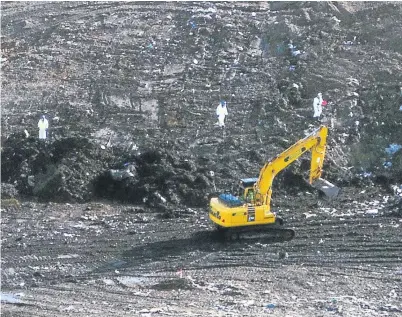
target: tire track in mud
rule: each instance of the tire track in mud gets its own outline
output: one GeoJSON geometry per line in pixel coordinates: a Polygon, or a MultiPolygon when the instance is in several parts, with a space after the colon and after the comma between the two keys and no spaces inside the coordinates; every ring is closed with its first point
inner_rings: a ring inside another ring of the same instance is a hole
{"type": "MultiPolygon", "coordinates": [[[[36,235],[27,248],[12,248],[15,239],[20,233],[7,237],[2,260],[2,289],[31,289],[35,297],[26,299],[27,304],[35,306],[15,306],[7,305],[6,309],[18,311],[19,316],[46,316],[80,314],[93,315],[117,312],[122,316],[138,315],[144,307],[154,307],[156,312],[161,307],[170,307],[166,313],[175,315],[186,314],[187,310],[175,305],[179,302],[193,303],[196,294],[196,308],[186,307],[196,315],[202,316],[222,313],[217,307],[230,303],[230,297],[244,296],[249,288],[260,294],[275,287],[282,291],[276,283],[283,284],[285,293],[289,295],[292,289],[318,287],[327,291],[326,284],[341,277],[350,280],[359,279],[373,284],[382,283],[398,284],[401,280],[400,276],[394,274],[401,252],[399,228],[394,225],[400,223],[398,218],[358,215],[342,219],[325,215],[307,219],[300,216],[288,217],[288,226],[296,229],[296,236],[293,240],[283,243],[260,240],[229,243],[216,240],[208,220],[201,212],[191,219],[152,220],[148,223],[114,226],[109,223],[121,223],[131,219],[121,214],[105,220],[106,225],[98,225],[88,230],[82,229],[82,224],[89,228],[91,221],[81,222],[77,227],[74,221],[63,227],[59,222],[49,225],[50,231],[57,227],[61,233],[48,240],[46,236],[36,235]],[[314,276],[307,283],[303,276],[313,272],[314,276]],[[295,269],[298,275],[287,275],[295,269]],[[13,268],[15,274],[9,274],[9,268],[13,268]],[[17,284],[22,281],[26,284],[22,287],[17,284]],[[73,236],[66,239],[63,233],[73,236]],[[179,273],[182,269],[183,279],[179,273]]],[[[41,223],[32,212],[31,226],[17,222],[19,217],[3,218],[3,225],[40,232],[41,223]]],[[[247,315],[257,307],[249,308],[245,299],[227,309],[227,314],[232,309],[238,315],[241,310],[247,315]]]]}
{"type": "MultiPolygon", "coordinates": [[[[152,272],[175,272],[180,269],[191,270],[236,267],[247,267],[251,269],[261,267],[279,267],[286,265],[328,266],[334,268],[353,267],[358,268],[365,267],[375,271],[379,268],[389,271],[401,264],[402,244],[401,246],[400,218],[358,215],[340,219],[336,217],[329,218],[319,216],[315,219],[304,219],[300,217],[289,217],[288,227],[295,229],[296,237],[291,241],[282,243],[260,240],[251,242],[245,241],[230,243],[217,240],[206,218],[201,216],[189,222],[182,219],[163,221],[157,220],[153,223],[136,224],[122,228],[108,225],[92,227],[86,223],[87,230],[71,225],[63,227],[56,223],[48,226],[45,231],[59,230],[61,234],[53,235],[50,240],[43,233],[45,228],[34,227],[44,225],[37,219],[31,224],[28,216],[22,222],[15,216],[8,218],[6,213],[2,223],[3,228],[17,226],[17,231],[3,230],[6,240],[3,244],[2,273],[2,287],[16,286],[22,280],[28,285],[56,284],[65,281],[80,281],[98,279],[115,276],[117,270],[120,274],[133,275],[140,275],[152,272]],[[22,229],[27,235],[26,248],[22,245],[24,237],[16,247],[15,242],[22,229]]],[[[126,219],[120,215],[113,218],[111,223],[122,221],[126,219]]]]}
{"type": "MultiPolygon", "coordinates": [[[[67,280],[92,278],[101,275],[106,275],[125,264],[124,260],[120,259],[121,249],[127,249],[133,245],[146,245],[148,240],[153,240],[152,233],[156,231],[153,225],[136,224],[133,232],[133,228],[128,228],[124,230],[108,225],[101,228],[97,227],[81,231],[79,227],[75,226],[64,227],[57,224],[49,224],[45,227],[42,222],[44,215],[34,215],[34,221],[26,222],[29,217],[25,217],[24,221],[14,214],[7,214],[11,217],[3,217],[3,227],[13,228],[13,230],[2,230],[7,237],[3,246],[3,256],[2,260],[3,266],[10,269],[2,272],[3,278],[3,286],[10,286],[18,284],[22,279],[26,285],[51,284],[67,280]],[[53,234],[49,238],[45,232],[53,232],[57,229],[59,231],[57,235],[53,234]],[[18,272],[18,280],[14,273],[18,272]]],[[[178,234],[177,230],[172,230],[168,227],[158,231],[157,238],[161,239],[165,236],[171,239],[178,234]]],[[[147,258],[152,259],[152,254],[147,254],[156,250],[151,250],[142,255],[136,254],[137,261],[148,263],[147,258]]],[[[123,222],[124,219],[115,218],[112,222],[123,222]]],[[[176,256],[169,256],[168,260],[173,258],[176,256]]]]}
{"type": "Polygon", "coordinates": [[[295,239],[295,244],[292,248],[293,253],[290,260],[305,265],[318,265],[333,267],[340,267],[344,266],[351,267],[371,267],[371,271],[375,271],[379,268],[384,268],[389,271],[395,270],[402,262],[402,250],[400,224],[400,220],[396,218],[390,218],[386,217],[358,215],[358,216],[346,219],[338,219],[305,221],[306,225],[295,229],[297,233],[295,239]],[[308,240],[311,245],[307,244],[308,240]]]}

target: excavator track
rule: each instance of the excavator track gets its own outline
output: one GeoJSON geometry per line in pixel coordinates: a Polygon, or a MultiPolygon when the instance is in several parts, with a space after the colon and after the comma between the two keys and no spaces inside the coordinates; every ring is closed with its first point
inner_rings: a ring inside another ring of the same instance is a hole
{"type": "Polygon", "coordinates": [[[288,228],[284,228],[278,225],[264,225],[262,226],[249,226],[228,228],[218,227],[217,230],[219,238],[223,239],[226,241],[243,241],[245,240],[271,242],[282,242],[289,241],[293,239],[295,235],[295,230],[288,228]]]}

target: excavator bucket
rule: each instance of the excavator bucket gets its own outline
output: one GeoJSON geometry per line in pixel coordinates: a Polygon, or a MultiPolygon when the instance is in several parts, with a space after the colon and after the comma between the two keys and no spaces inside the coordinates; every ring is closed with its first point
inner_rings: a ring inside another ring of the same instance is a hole
{"type": "Polygon", "coordinates": [[[339,191],[340,189],[336,186],[328,181],[321,178],[320,178],[315,181],[312,184],[313,187],[323,192],[328,198],[332,199],[338,196],[339,191]]]}

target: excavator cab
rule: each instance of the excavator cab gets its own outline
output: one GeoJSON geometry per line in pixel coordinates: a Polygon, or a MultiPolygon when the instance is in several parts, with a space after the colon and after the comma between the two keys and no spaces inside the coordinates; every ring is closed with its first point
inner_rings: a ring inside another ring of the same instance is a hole
{"type": "Polygon", "coordinates": [[[239,199],[247,203],[254,203],[255,194],[254,191],[254,186],[255,184],[258,180],[258,178],[245,178],[240,180],[239,189],[238,188],[239,195],[239,199]]]}

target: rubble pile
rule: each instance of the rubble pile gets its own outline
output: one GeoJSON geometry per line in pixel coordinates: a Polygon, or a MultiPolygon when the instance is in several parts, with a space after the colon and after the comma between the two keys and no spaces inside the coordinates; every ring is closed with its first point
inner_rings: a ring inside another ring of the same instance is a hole
{"type": "Polygon", "coordinates": [[[17,196],[16,189],[23,195],[33,195],[44,201],[70,202],[75,201],[82,202],[98,197],[104,197],[123,202],[140,203],[145,203],[149,206],[166,208],[180,205],[194,207],[204,206],[207,202],[209,193],[213,191],[212,180],[207,170],[202,163],[196,165],[194,157],[181,157],[168,150],[152,150],[136,155],[121,151],[122,157],[118,157],[116,153],[98,148],[86,138],[64,138],[58,141],[48,144],[32,138],[21,141],[19,135],[12,135],[5,142],[2,154],[2,174],[3,182],[10,183],[2,187],[2,198],[13,197],[17,196]],[[129,160],[125,164],[122,160],[129,160]]]}
{"type": "Polygon", "coordinates": [[[18,196],[18,192],[14,185],[12,184],[6,183],[2,183],[1,186],[1,198],[3,199],[7,199],[14,198],[18,196]]]}
{"type": "Polygon", "coordinates": [[[206,169],[195,163],[194,158],[188,157],[189,158],[173,156],[171,151],[155,149],[143,153],[138,156],[130,158],[133,161],[127,162],[105,172],[96,179],[95,186],[95,192],[97,196],[113,199],[120,201],[141,204],[145,203],[148,207],[157,207],[161,211],[181,206],[194,207],[202,207],[207,205],[208,201],[208,194],[213,191],[212,184],[213,180],[206,169]]]}
{"type": "Polygon", "coordinates": [[[21,195],[32,195],[46,201],[69,202],[73,201],[80,202],[85,201],[93,197],[93,181],[100,171],[107,166],[108,155],[100,150],[96,150],[90,142],[85,138],[64,138],[49,144],[38,140],[32,137],[25,139],[21,139],[21,135],[15,134],[9,137],[4,143],[1,156],[2,166],[2,182],[13,183],[21,195]]]}

